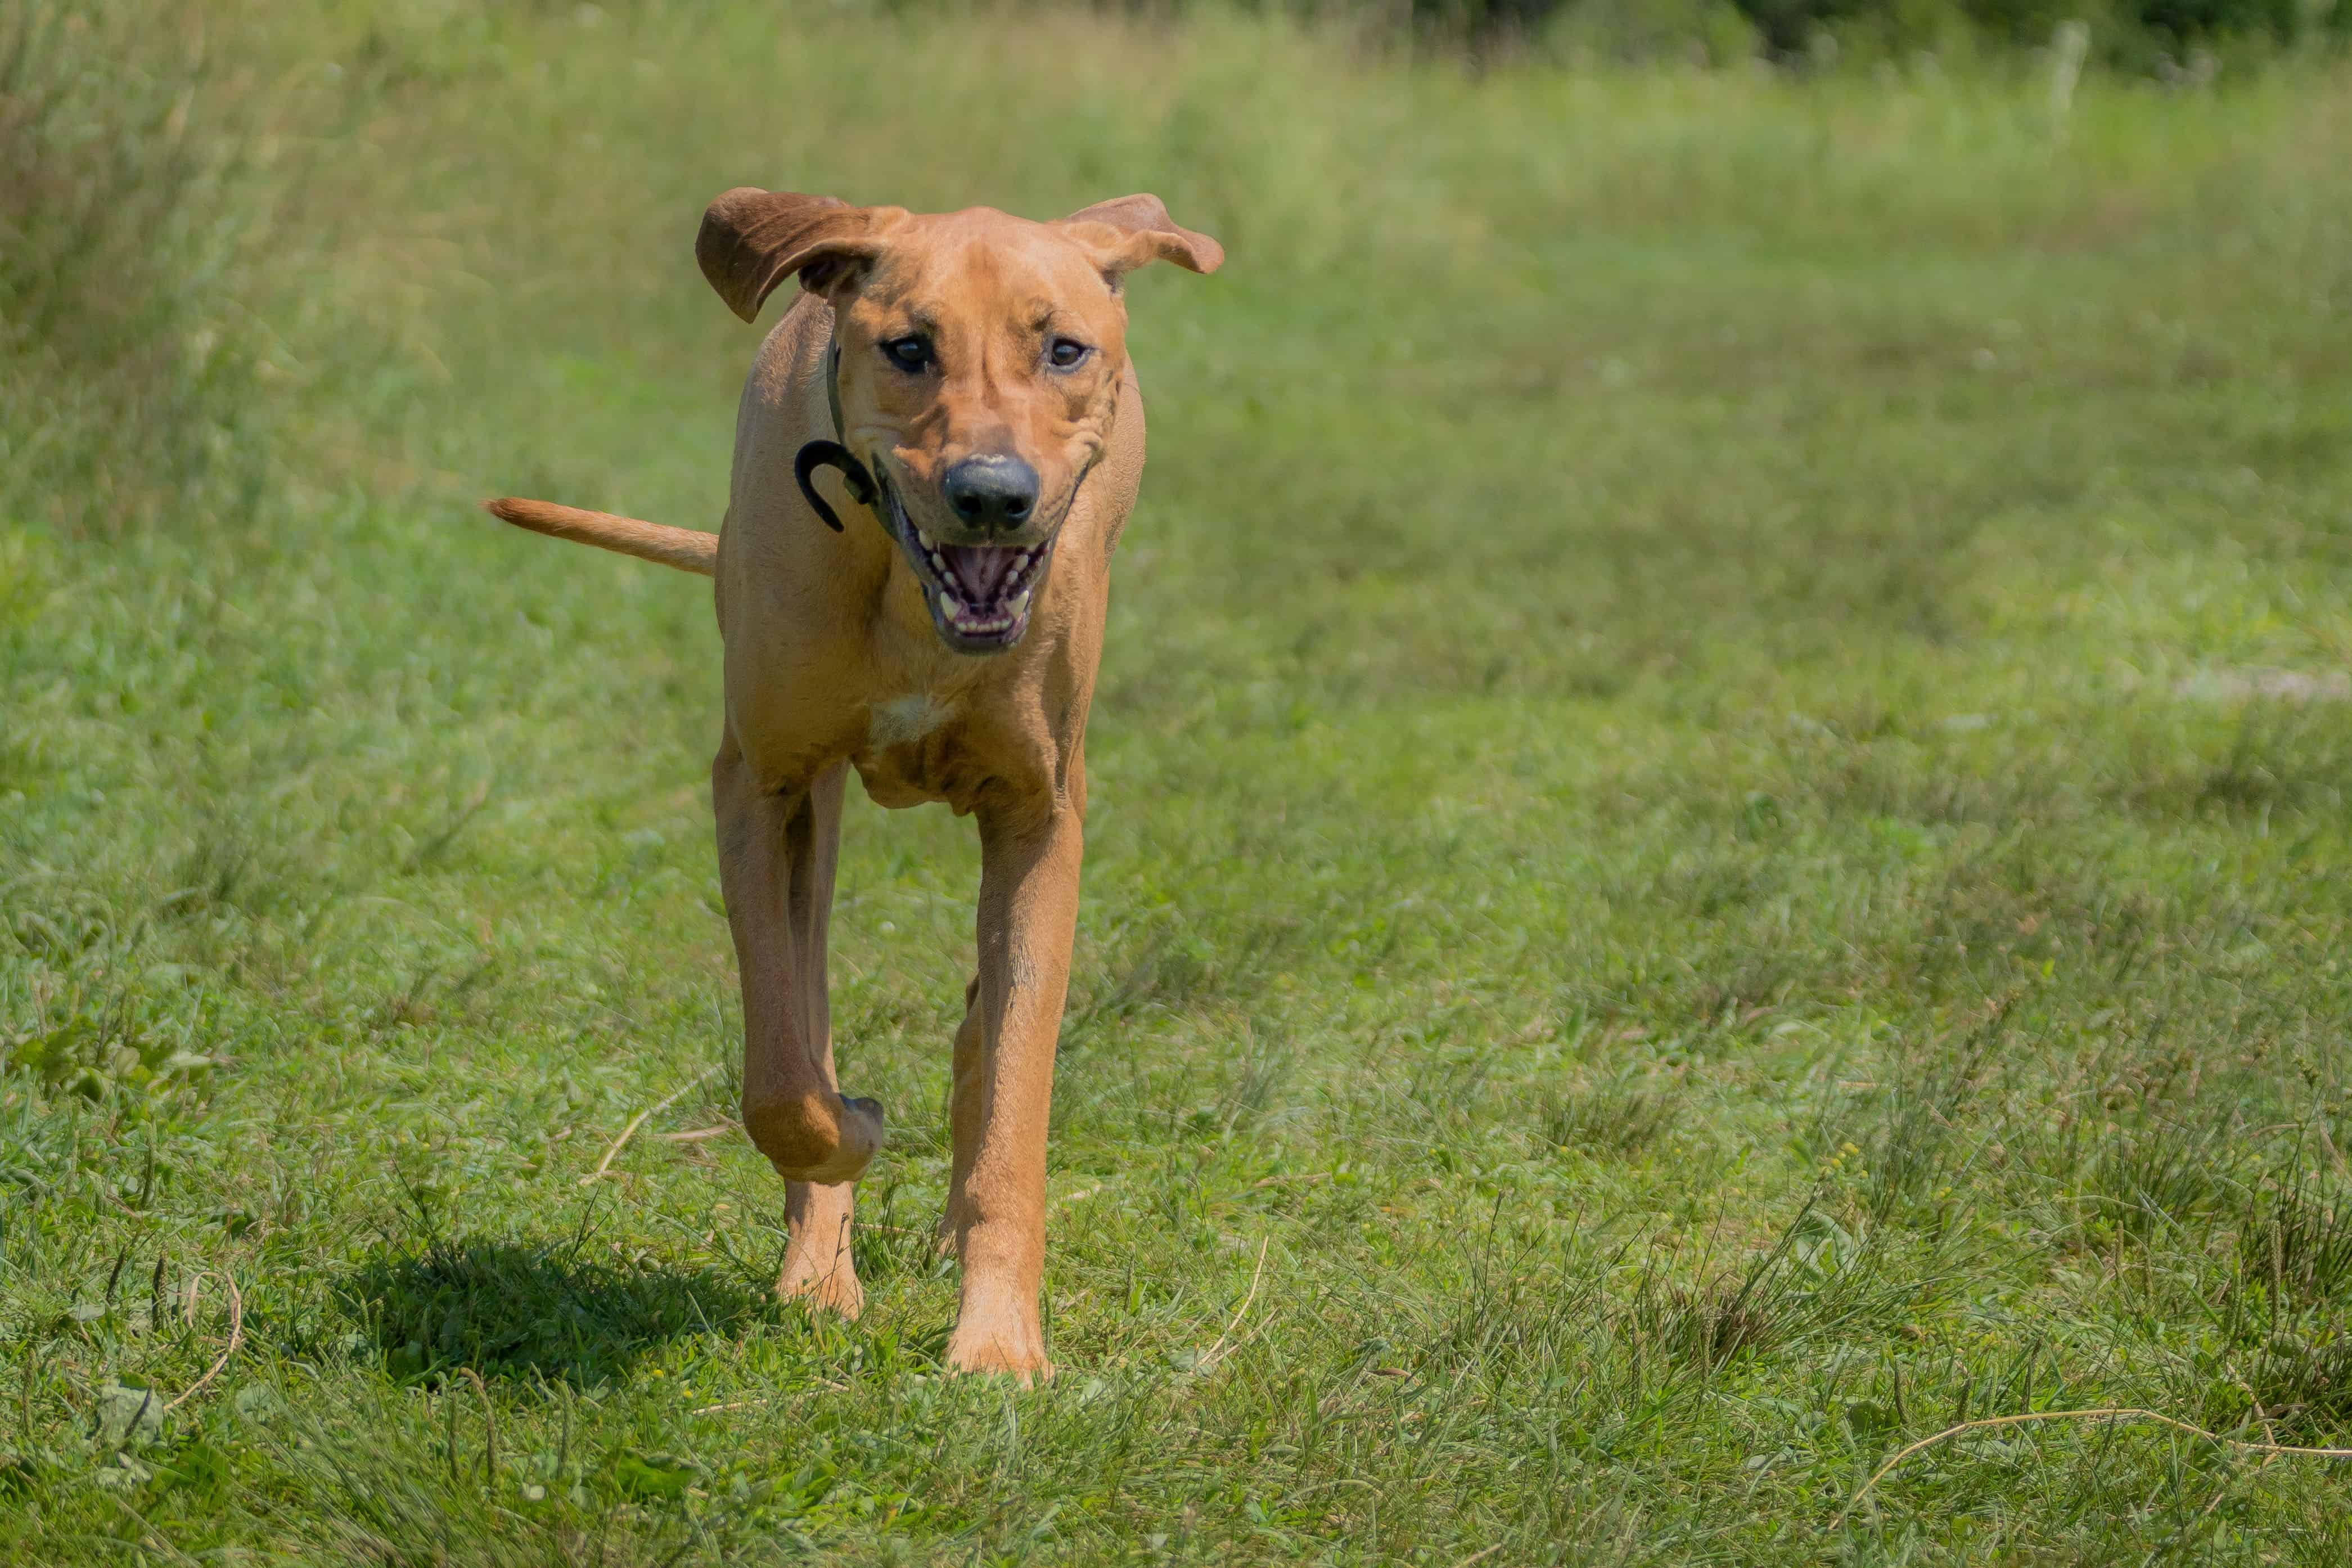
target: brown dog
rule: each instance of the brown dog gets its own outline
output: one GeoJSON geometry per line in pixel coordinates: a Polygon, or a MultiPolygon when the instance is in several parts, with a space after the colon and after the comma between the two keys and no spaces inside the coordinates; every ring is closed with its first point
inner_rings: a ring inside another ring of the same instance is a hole
{"type": "Polygon", "coordinates": [[[790,1238],[778,1289],[854,1316],[863,1304],[849,1247],[854,1184],[883,1141],[881,1107],[838,1092],[829,1021],[825,939],[847,765],[887,807],[938,801],[977,817],[982,849],[977,963],[952,1055],[952,1179],[939,1237],[961,1258],[961,1305],[946,1359],[957,1370],[1050,1376],[1039,1321],[1048,1105],[1076,920],[1086,797],[1083,739],[1106,616],[1109,560],[1138,492],[1146,446],[1142,405],[1124,345],[1123,274],[1158,258],[1205,274],[1223,259],[1215,241],[1175,226],[1156,196],[1129,195],[1044,225],[982,208],[939,216],[745,187],[711,204],[696,246],[705,277],[747,322],[779,282],[796,273],[804,290],[761,345],[740,402],[729,510],[719,536],[511,498],[489,509],[515,524],[713,575],[724,650],[725,732],[711,773],[721,880],[741,975],[746,1028],[742,1113],[748,1133],[786,1180],[790,1238]]]}

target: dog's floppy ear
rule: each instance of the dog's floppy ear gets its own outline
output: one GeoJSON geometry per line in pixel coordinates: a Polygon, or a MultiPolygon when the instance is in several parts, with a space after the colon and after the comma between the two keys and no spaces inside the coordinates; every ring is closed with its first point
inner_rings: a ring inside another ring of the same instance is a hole
{"type": "Polygon", "coordinates": [[[1223,250],[1214,238],[1177,226],[1157,195],[1136,194],[1090,205],[1061,220],[1061,226],[1087,232],[1082,236],[1098,246],[1105,271],[1113,278],[1155,260],[1167,260],[1195,273],[1213,273],[1223,262],[1223,250]]]}
{"type": "Polygon", "coordinates": [[[764,300],[783,279],[797,272],[810,292],[824,292],[845,267],[873,259],[885,247],[881,233],[905,214],[903,209],[856,207],[833,197],[740,187],[721,194],[706,210],[696,242],[697,259],[706,278],[728,306],[747,323],[755,320],[764,300]]]}

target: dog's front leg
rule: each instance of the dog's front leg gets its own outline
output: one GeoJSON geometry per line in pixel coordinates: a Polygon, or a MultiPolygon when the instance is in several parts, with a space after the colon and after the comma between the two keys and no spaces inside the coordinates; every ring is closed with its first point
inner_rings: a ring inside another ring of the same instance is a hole
{"type": "Polygon", "coordinates": [[[790,796],[767,789],[730,742],[713,765],[713,788],[722,885],[739,962],[744,1003],[745,1050],[741,1110],[748,1134],[786,1180],[789,1237],[779,1290],[854,1316],[864,1303],[850,1256],[852,1184],[880,1146],[881,1109],[870,1100],[845,1100],[837,1089],[830,1036],[824,948],[844,781],[843,769],[832,768],[805,791],[790,796]]]}
{"type": "Polygon", "coordinates": [[[1082,785],[1073,777],[1069,798],[1045,810],[982,809],[982,873],[978,921],[977,1049],[958,1063],[955,1187],[949,1201],[961,1267],[961,1303],[946,1358],[952,1370],[1009,1373],[1026,1381],[1051,1375],[1040,1326],[1039,1294],[1043,1266],[1047,1130],[1055,1058],[1074,936],[1082,851],[1082,785]]]}

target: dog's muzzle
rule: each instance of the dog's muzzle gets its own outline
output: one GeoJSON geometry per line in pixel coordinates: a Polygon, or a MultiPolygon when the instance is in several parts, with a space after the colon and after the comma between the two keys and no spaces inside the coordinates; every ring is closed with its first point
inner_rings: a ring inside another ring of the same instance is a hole
{"type": "MultiPolygon", "coordinates": [[[[839,438],[807,441],[796,453],[793,468],[796,483],[814,513],[836,533],[845,525],[814,485],[814,471],[827,466],[840,470],[848,494],[874,514],[908,559],[923,591],[926,606],[941,638],[955,651],[975,654],[1001,652],[1016,645],[1027,630],[1035,595],[1049,567],[1062,525],[1102,452],[1099,447],[1072,484],[1051,531],[1044,539],[1022,545],[948,542],[932,538],[917,524],[890,483],[888,466],[878,458],[869,466],[839,438]]],[[[836,438],[845,434],[838,382],[840,350],[836,342],[827,355],[825,386],[836,438]]]]}
{"type": "Polygon", "coordinates": [[[1059,533],[1024,547],[950,543],[932,539],[915,523],[880,467],[870,468],[839,441],[819,439],[803,444],[794,458],[794,477],[806,501],[821,521],[838,533],[845,525],[813,483],[816,469],[837,468],[852,500],[872,510],[913,566],[936,629],[950,647],[961,652],[982,654],[1003,651],[1017,644],[1027,628],[1035,592],[1045,574],[1059,533]]]}
{"type": "Polygon", "coordinates": [[[1001,652],[1016,645],[1027,630],[1036,592],[1042,584],[1058,539],[1058,528],[1044,540],[1024,545],[957,544],[931,538],[914,521],[886,474],[880,479],[881,501],[877,510],[915,571],[936,629],[951,648],[971,654],[1001,652]]]}

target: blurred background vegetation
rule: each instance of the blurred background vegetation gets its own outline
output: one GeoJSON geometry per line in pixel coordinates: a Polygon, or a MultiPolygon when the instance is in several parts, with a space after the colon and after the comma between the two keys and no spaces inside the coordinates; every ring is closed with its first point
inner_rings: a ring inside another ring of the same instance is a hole
{"type": "Polygon", "coordinates": [[[2137,72],[2188,69],[2200,50],[2271,51],[2345,37],[2348,17],[2339,0],[1414,0],[1422,16],[1476,34],[1500,30],[1624,58],[1679,55],[1723,63],[1759,54],[1779,60],[1827,60],[1856,53],[1870,60],[1917,56],[2008,57],[2050,45],[2063,27],[2080,26],[2098,58],[2115,68],[2137,72]]]}
{"type": "MultiPolygon", "coordinates": [[[[290,316],[314,325],[337,291],[303,288],[303,258],[323,255],[330,237],[280,164],[398,68],[385,44],[401,25],[375,26],[363,7],[322,5],[313,37],[355,43],[360,79],[316,79],[282,54],[287,29],[264,23],[268,7],[224,9],[181,0],[121,0],[100,7],[11,0],[0,5],[0,497],[9,508],[101,532],[137,522],[253,512],[267,450],[267,382],[299,381],[282,353],[290,316]]],[[[2342,47],[2352,36],[2352,5],[2335,0],[1260,0],[1354,37],[1361,47],[1457,57],[1465,63],[1751,67],[1798,75],[1841,69],[2074,72],[2080,65],[2177,87],[2203,85],[2221,68],[2342,47]]],[[[444,30],[466,10],[601,16],[604,8],[543,0],[422,7],[444,30]]],[[[691,16],[696,1],[614,0],[610,9],[691,16]]],[[[1144,16],[1202,8],[1185,0],[1138,0],[1144,16]]],[[[895,15],[920,17],[923,0],[884,0],[895,15]]]]}
{"type": "MultiPolygon", "coordinates": [[[[330,237],[279,165],[383,79],[316,79],[272,47],[287,36],[257,12],[169,0],[121,0],[99,7],[8,0],[0,5],[0,497],[11,510],[100,531],[157,520],[252,514],[266,458],[268,408],[299,388],[299,370],[283,356],[289,317],[314,325],[337,291],[303,287],[303,256],[320,257],[330,237]]],[[[2076,64],[2181,88],[2287,54],[2338,49],[2352,35],[2352,5],[2331,0],[1260,0],[1352,37],[1361,47],[1458,57],[1466,64],[1616,64],[1769,68],[1794,75],[1842,69],[2074,72],[2076,64]]],[[[361,76],[399,26],[375,26],[363,7],[322,5],[316,33],[356,43],[361,76]]],[[[465,11],[601,15],[600,7],[542,0],[488,0],[477,6],[425,6],[442,26],[465,11]]],[[[691,15],[695,3],[612,0],[611,9],[691,15]]],[[[1202,8],[1185,0],[1138,0],[1145,16],[1202,8]]],[[[923,0],[884,0],[896,15],[920,16],[923,0]]]]}
{"type": "Polygon", "coordinates": [[[257,476],[258,451],[247,420],[251,372],[261,335],[246,304],[254,292],[246,244],[267,216],[257,209],[262,191],[235,188],[256,147],[251,84],[226,79],[207,48],[199,8],[172,4],[75,7],[11,4],[0,9],[0,490],[9,513],[101,530],[150,521],[189,506],[232,505],[257,476]]]}
{"type": "MultiPolygon", "coordinates": [[[[177,509],[249,505],[255,450],[253,374],[269,362],[252,263],[266,249],[286,271],[307,224],[277,209],[284,183],[248,177],[286,154],[285,134],[319,126],[337,95],[269,75],[271,53],[236,48],[236,34],[258,37],[254,12],[168,0],[121,0],[100,7],[8,0],[0,6],[0,485],[49,510],[89,503],[106,527],[177,509]]],[[[2352,37],[2352,6],[2340,0],[1260,0],[1260,5],[1344,28],[1370,47],[1462,52],[1465,59],[1733,66],[1761,61],[1786,71],[1855,68],[2049,70],[2054,57],[2078,51],[2093,67],[2180,86],[2285,52],[2338,48],[2352,37]]],[[[551,0],[483,0],[479,11],[599,12],[551,0]]],[[[612,0],[611,8],[691,13],[688,4],[612,0]]],[[[1184,0],[1137,0],[1141,15],[1199,7],[1184,0]]],[[[924,0],[886,0],[893,12],[920,16],[924,0]]],[[[330,5],[348,32],[365,13],[330,5]]]]}

